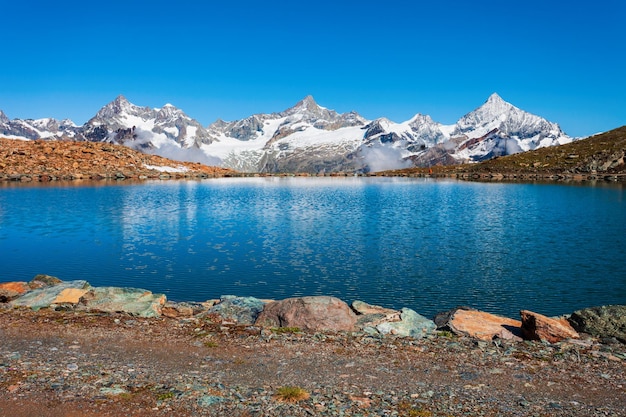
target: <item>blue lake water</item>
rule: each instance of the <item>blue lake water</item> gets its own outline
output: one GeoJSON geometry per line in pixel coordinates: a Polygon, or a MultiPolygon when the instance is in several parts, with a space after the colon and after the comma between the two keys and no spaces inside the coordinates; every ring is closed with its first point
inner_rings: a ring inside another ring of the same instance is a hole
{"type": "Polygon", "coordinates": [[[348,302],[356,299],[393,308],[408,307],[428,316],[461,304],[517,318],[520,309],[529,309],[549,315],[568,313],[586,306],[626,303],[626,197],[624,187],[459,182],[451,180],[385,178],[247,178],[192,181],[75,185],[25,186],[5,183],[0,186],[0,281],[29,280],[38,273],[52,274],[64,280],[85,279],[95,286],[132,286],[164,293],[172,300],[202,301],[228,294],[276,299],[306,295],[334,295],[348,302]]]}

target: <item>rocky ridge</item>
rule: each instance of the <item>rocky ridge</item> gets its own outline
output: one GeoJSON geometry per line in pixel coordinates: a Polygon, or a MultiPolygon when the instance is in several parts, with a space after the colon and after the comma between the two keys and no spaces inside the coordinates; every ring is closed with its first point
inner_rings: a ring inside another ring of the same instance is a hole
{"type": "Polygon", "coordinates": [[[175,161],[153,155],[149,155],[135,151],[123,146],[105,143],[41,140],[31,141],[4,139],[0,138],[0,180],[11,180],[20,182],[89,179],[107,179],[194,178],[217,177],[232,174],[231,170],[194,163],[175,161]]]}

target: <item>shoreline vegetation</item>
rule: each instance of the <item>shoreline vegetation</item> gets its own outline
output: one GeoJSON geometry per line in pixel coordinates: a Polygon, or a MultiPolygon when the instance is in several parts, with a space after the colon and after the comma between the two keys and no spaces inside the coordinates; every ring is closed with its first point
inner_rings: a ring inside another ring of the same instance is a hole
{"type": "Polygon", "coordinates": [[[492,159],[478,163],[455,165],[442,165],[367,173],[336,172],[328,173],[243,173],[228,169],[187,162],[176,161],[135,151],[123,146],[97,142],[79,142],[39,140],[29,141],[0,138],[0,181],[35,182],[86,180],[124,180],[175,179],[235,177],[292,176],[387,176],[410,177],[451,178],[478,181],[565,181],[578,182],[597,181],[626,182],[626,126],[564,145],[545,148],[492,159]]]}
{"type": "Polygon", "coordinates": [[[302,297],[274,301],[232,296],[200,303],[169,303],[163,295],[140,289],[89,286],[86,281],[65,281],[39,274],[30,282],[0,283],[0,416],[119,416],[124,415],[231,416],[415,416],[434,417],[479,416],[623,416],[626,399],[626,306],[606,306],[576,311],[567,320],[521,311],[521,322],[462,307],[438,315],[431,321],[408,309],[392,310],[355,301],[351,306],[330,296],[302,297]],[[583,326],[596,335],[574,331],[570,325],[583,326]]]}

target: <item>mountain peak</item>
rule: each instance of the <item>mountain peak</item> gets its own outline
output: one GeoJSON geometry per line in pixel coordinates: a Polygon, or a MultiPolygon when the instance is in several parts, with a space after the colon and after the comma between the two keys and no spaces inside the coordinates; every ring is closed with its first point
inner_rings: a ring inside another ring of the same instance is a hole
{"type": "Polygon", "coordinates": [[[312,95],[307,95],[307,96],[296,104],[293,108],[294,110],[298,110],[302,109],[307,110],[313,110],[321,108],[316,102],[312,95]]]}
{"type": "Polygon", "coordinates": [[[8,117],[6,116],[2,110],[0,110],[0,123],[8,123],[10,121],[8,117]]]}
{"type": "Polygon", "coordinates": [[[498,94],[494,92],[489,97],[486,102],[489,103],[503,103],[505,102],[498,94]]]}

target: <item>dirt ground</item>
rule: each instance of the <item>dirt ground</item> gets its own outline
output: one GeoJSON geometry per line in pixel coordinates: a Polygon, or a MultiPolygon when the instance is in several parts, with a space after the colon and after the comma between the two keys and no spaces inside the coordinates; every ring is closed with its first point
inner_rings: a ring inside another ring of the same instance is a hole
{"type": "Polygon", "coordinates": [[[570,341],[552,345],[538,342],[477,341],[444,333],[422,340],[390,337],[380,338],[354,333],[305,333],[291,329],[283,330],[231,325],[204,319],[139,319],[124,315],[102,315],[72,312],[0,310],[0,417],[49,416],[53,417],[102,416],[359,416],[626,416],[626,346],[618,343],[601,344],[592,340],[570,341]]]}

